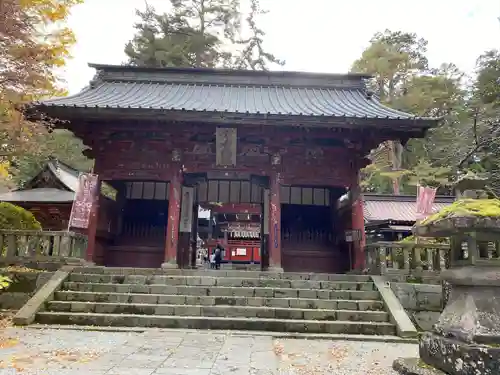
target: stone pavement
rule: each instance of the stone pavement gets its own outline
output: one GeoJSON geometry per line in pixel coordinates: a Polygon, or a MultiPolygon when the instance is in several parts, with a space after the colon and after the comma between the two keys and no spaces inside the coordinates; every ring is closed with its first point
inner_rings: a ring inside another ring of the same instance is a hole
{"type": "Polygon", "coordinates": [[[26,328],[8,328],[0,334],[0,375],[26,374],[55,375],[212,375],[319,375],[328,374],[351,375],[359,374],[388,375],[396,374],[391,368],[393,360],[399,357],[416,357],[418,352],[417,344],[294,339],[288,338],[277,339],[267,335],[221,332],[149,329],[143,332],[111,331],[107,332],[46,328],[42,329],[26,328]]]}

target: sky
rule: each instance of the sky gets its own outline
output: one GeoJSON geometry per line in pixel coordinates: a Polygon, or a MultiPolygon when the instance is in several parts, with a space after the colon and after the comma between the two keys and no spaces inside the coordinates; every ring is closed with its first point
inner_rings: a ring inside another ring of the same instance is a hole
{"type": "MultiPolygon", "coordinates": [[[[265,40],[266,48],[287,63],[282,70],[334,73],[344,73],[348,71],[353,61],[359,57],[375,33],[386,29],[413,32],[428,40],[428,58],[433,67],[445,62],[452,62],[468,74],[472,75],[477,57],[486,50],[500,47],[500,0],[276,0],[261,0],[261,5],[269,10],[269,14],[262,18],[260,24],[267,34],[265,40]]],[[[73,57],[62,74],[69,92],[73,94],[84,88],[94,75],[94,70],[88,67],[88,63],[120,64],[126,61],[124,46],[134,35],[135,8],[144,8],[145,0],[85,0],[84,4],[75,7],[69,19],[69,26],[74,30],[77,40],[72,52],[73,57]]],[[[158,10],[166,10],[169,0],[147,0],[158,10]]]]}

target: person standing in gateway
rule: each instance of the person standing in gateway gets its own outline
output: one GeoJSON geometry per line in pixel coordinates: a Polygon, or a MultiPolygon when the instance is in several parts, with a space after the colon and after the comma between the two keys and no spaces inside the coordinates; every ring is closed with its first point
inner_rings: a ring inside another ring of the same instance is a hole
{"type": "Polygon", "coordinates": [[[220,269],[220,265],[222,260],[222,254],[223,250],[224,250],[220,244],[217,244],[215,249],[214,252],[214,257],[215,269],[220,269]]]}

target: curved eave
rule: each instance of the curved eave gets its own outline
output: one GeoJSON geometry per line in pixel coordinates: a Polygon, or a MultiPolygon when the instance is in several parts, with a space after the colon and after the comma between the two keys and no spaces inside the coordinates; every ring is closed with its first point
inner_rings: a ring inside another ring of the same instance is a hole
{"type": "Polygon", "coordinates": [[[208,122],[222,122],[273,125],[302,126],[302,125],[343,127],[347,128],[358,127],[364,128],[391,129],[399,128],[403,130],[424,131],[437,126],[441,118],[426,118],[414,117],[410,118],[398,117],[375,117],[361,116],[357,117],[343,116],[313,116],[305,114],[282,114],[218,111],[203,111],[156,108],[147,108],[84,106],[48,105],[41,103],[33,107],[27,114],[32,118],[39,118],[43,115],[63,121],[72,121],[84,119],[88,120],[99,119],[105,120],[118,119],[143,119],[173,121],[187,121],[198,120],[208,122]]]}

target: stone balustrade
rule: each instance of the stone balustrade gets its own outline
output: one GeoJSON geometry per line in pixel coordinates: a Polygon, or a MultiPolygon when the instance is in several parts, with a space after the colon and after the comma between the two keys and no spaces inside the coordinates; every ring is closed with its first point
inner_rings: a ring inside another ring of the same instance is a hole
{"type": "Polygon", "coordinates": [[[27,259],[45,257],[70,258],[84,259],[87,245],[87,236],[78,233],[65,231],[46,231],[24,230],[0,230],[0,249],[2,249],[0,258],[0,262],[10,259],[17,258],[23,258],[27,259]]]}
{"type": "Polygon", "coordinates": [[[419,277],[432,276],[438,276],[440,271],[448,268],[450,249],[449,245],[443,244],[433,244],[390,242],[381,241],[365,245],[366,266],[371,274],[384,275],[390,274],[394,275],[407,276],[413,275],[419,277]]]}

